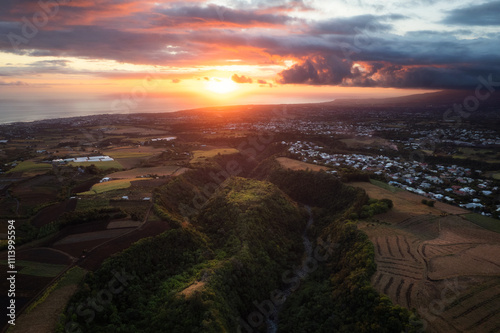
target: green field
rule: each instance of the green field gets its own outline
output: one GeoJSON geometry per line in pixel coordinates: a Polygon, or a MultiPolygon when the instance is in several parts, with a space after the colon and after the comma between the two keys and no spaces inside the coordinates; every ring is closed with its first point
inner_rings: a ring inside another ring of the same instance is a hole
{"type": "Polygon", "coordinates": [[[484,161],[488,163],[499,163],[500,161],[498,158],[499,156],[494,150],[488,149],[463,148],[458,149],[463,154],[457,154],[453,155],[453,158],[460,159],[468,159],[484,161]]]}
{"type": "Polygon", "coordinates": [[[88,191],[80,193],[77,194],[80,195],[91,195],[98,194],[110,191],[129,188],[131,186],[131,182],[134,181],[138,181],[152,179],[150,178],[144,178],[136,179],[138,178],[134,178],[132,179],[112,180],[110,181],[96,184],[88,191]]]}
{"type": "Polygon", "coordinates": [[[404,191],[403,189],[392,186],[384,182],[372,179],[370,179],[370,183],[379,187],[387,190],[391,192],[397,192],[404,191]]]}
{"type": "Polygon", "coordinates": [[[24,161],[20,163],[15,167],[8,172],[8,173],[17,172],[42,172],[47,171],[52,169],[52,165],[47,163],[38,163],[31,161],[24,161]]]}
{"type": "Polygon", "coordinates": [[[240,152],[236,149],[232,148],[229,148],[225,149],[214,149],[205,151],[201,150],[196,150],[191,153],[193,153],[193,157],[190,162],[191,163],[201,163],[205,162],[206,159],[211,158],[219,154],[223,155],[234,154],[240,152]]]}
{"type": "Polygon", "coordinates": [[[141,158],[154,156],[154,153],[150,152],[133,152],[121,151],[117,151],[116,152],[112,152],[109,156],[116,159],[125,158],[141,158]]]}
{"type": "Polygon", "coordinates": [[[123,170],[123,167],[119,162],[115,161],[109,161],[105,162],[84,162],[80,163],[72,162],[68,163],[68,165],[75,166],[80,166],[85,167],[89,166],[93,164],[94,165],[98,168],[105,171],[111,169],[116,169],[123,170]]]}
{"type": "MultiPolygon", "coordinates": [[[[22,268],[17,272],[20,274],[35,276],[44,277],[55,277],[67,267],[66,265],[49,264],[45,263],[35,262],[31,261],[17,260],[15,265],[22,268]]],[[[0,263],[7,266],[7,260],[1,260],[0,263]]]]}
{"type": "Polygon", "coordinates": [[[478,214],[472,213],[470,214],[466,214],[465,217],[469,221],[486,229],[500,233],[500,220],[478,214]]]}
{"type": "Polygon", "coordinates": [[[494,179],[500,180],[500,173],[497,173],[492,176],[494,179]]]}
{"type": "Polygon", "coordinates": [[[83,279],[87,272],[83,269],[77,266],[75,266],[66,272],[63,277],[59,280],[56,289],[58,289],[64,287],[68,285],[76,285],[83,279]]]}
{"type": "Polygon", "coordinates": [[[81,198],[81,199],[77,201],[77,206],[75,210],[78,211],[82,211],[94,209],[98,209],[102,208],[109,207],[109,199],[101,198],[81,198]]]}

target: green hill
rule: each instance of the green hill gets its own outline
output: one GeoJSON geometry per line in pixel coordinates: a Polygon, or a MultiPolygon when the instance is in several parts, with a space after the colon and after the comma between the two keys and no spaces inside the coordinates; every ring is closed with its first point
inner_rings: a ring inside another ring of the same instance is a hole
{"type": "MultiPolygon", "coordinates": [[[[194,227],[174,229],[150,240],[143,240],[120,255],[110,260],[90,278],[85,282],[94,290],[101,290],[111,278],[110,271],[115,267],[121,267],[133,277],[133,290],[126,289],[109,310],[96,314],[96,319],[89,324],[85,323],[85,317],[79,316],[77,311],[67,314],[86,331],[98,332],[120,327],[129,331],[132,324],[136,327],[141,327],[141,323],[149,327],[143,331],[154,332],[164,331],[173,332],[232,332],[236,330],[239,316],[252,311],[253,301],[268,298],[270,291],[281,287],[281,273],[298,263],[304,251],[301,238],[307,218],[303,211],[273,184],[244,178],[232,178],[208,201],[206,205],[193,220],[194,227]],[[183,292],[194,284],[200,288],[193,288],[195,292],[183,292]],[[110,316],[114,318],[113,324],[103,325],[110,316]],[[130,313],[136,319],[130,322],[130,313]]],[[[93,293],[82,291],[75,301],[84,299],[93,293]]],[[[265,332],[265,325],[260,329],[265,332]]]]}
{"type": "Polygon", "coordinates": [[[371,287],[370,279],[375,271],[373,246],[366,236],[347,217],[360,211],[369,200],[365,192],[346,185],[333,176],[324,172],[294,171],[281,169],[271,158],[252,170],[256,163],[246,161],[241,155],[215,157],[205,166],[176,177],[155,192],[156,214],[174,228],[159,236],[140,241],[127,250],[105,262],[101,268],[86,278],[84,285],[68,307],[63,322],[68,327],[88,332],[267,332],[268,325],[277,327],[278,332],[416,332],[419,326],[409,311],[393,305],[387,297],[381,296],[371,287]],[[105,294],[119,270],[130,278],[120,291],[93,309],[92,304],[105,294]],[[233,161],[242,169],[236,174],[229,173],[227,165],[233,161]],[[278,310],[279,322],[271,313],[278,310]],[[251,175],[260,179],[243,178],[251,175]]]}

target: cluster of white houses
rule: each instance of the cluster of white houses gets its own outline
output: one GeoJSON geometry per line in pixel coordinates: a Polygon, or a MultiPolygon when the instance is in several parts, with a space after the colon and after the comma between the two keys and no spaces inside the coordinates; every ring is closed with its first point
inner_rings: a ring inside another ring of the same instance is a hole
{"type": "MultiPolygon", "coordinates": [[[[349,166],[356,169],[384,176],[389,184],[429,198],[459,205],[465,208],[479,211],[484,215],[491,215],[491,211],[487,211],[485,201],[500,192],[499,187],[494,185],[492,180],[481,178],[482,171],[462,167],[454,165],[449,166],[441,165],[431,165],[415,161],[404,161],[399,157],[391,158],[383,155],[373,156],[358,154],[330,154],[322,152],[323,148],[313,143],[297,141],[298,142],[281,142],[289,146],[287,150],[296,157],[306,162],[321,164],[334,167],[342,167],[349,166]]],[[[500,206],[495,210],[500,213],[500,206]]]]}
{"type": "Polygon", "coordinates": [[[68,163],[73,162],[77,163],[92,162],[103,162],[114,161],[113,157],[107,156],[89,156],[85,157],[80,157],[61,159],[56,159],[52,160],[52,163],[68,163]]]}

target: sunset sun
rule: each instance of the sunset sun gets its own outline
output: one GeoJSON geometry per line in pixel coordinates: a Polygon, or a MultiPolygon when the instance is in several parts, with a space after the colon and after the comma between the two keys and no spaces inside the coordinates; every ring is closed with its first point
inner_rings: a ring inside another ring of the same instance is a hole
{"type": "Polygon", "coordinates": [[[220,94],[225,94],[230,93],[238,89],[238,84],[233,81],[229,79],[225,79],[213,78],[210,81],[206,82],[205,87],[208,90],[215,93],[220,94]]]}

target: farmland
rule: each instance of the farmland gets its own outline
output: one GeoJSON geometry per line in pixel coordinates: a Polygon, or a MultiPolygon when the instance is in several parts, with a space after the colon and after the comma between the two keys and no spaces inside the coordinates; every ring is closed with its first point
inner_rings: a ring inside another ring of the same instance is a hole
{"type": "MultiPolygon", "coordinates": [[[[19,310],[35,297],[38,293],[49,285],[51,281],[73,263],[73,258],[68,255],[47,247],[35,247],[26,249],[20,248],[17,253],[16,267],[18,271],[16,278],[16,305],[19,310]]],[[[6,253],[2,253],[0,260],[0,269],[7,272],[7,266],[6,253]]],[[[5,278],[0,284],[3,290],[7,290],[5,278]]],[[[0,296],[2,303],[6,298],[6,294],[0,296]]]]}
{"type": "Polygon", "coordinates": [[[473,214],[467,214],[466,213],[465,218],[469,221],[486,229],[500,233],[500,221],[489,217],[478,214],[471,213],[473,214]]]}
{"type": "Polygon", "coordinates": [[[130,187],[134,181],[141,181],[149,179],[147,178],[131,178],[133,179],[128,179],[112,180],[107,182],[99,183],[93,186],[90,190],[85,192],[79,193],[79,195],[89,195],[100,194],[106,192],[122,189],[125,189],[130,187]]]}
{"type": "Polygon", "coordinates": [[[309,170],[314,171],[327,170],[330,168],[326,167],[300,161],[297,160],[284,157],[280,157],[276,159],[284,168],[294,170],[309,170]]]}
{"type": "Polygon", "coordinates": [[[355,184],[364,188],[371,197],[384,197],[392,199],[395,205],[392,211],[360,223],[360,228],[367,234],[374,245],[377,271],[372,278],[372,283],[379,292],[388,295],[393,302],[408,308],[416,308],[429,332],[473,331],[492,332],[498,329],[498,323],[494,318],[500,314],[500,256],[491,256],[492,253],[500,254],[500,234],[483,229],[468,221],[470,217],[467,212],[457,207],[442,204],[432,208],[418,203],[420,197],[410,193],[388,191],[373,184],[355,184]]]}
{"type": "Polygon", "coordinates": [[[94,165],[99,169],[105,171],[112,169],[117,169],[122,171],[123,167],[118,161],[114,160],[115,161],[107,161],[101,162],[103,161],[93,162],[84,162],[80,163],[76,162],[71,162],[67,164],[69,165],[77,167],[79,167],[77,166],[84,167],[94,165]]]}
{"type": "Polygon", "coordinates": [[[165,166],[142,168],[135,168],[130,170],[122,171],[117,172],[106,175],[113,179],[134,178],[146,176],[155,175],[160,177],[163,176],[178,175],[188,170],[188,169],[173,165],[165,166]]]}
{"type": "Polygon", "coordinates": [[[13,173],[20,172],[33,174],[38,173],[44,173],[53,168],[51,164],[37,162],[35,161],[23,161],[9,171],[9,173],[13,173]]]}
{"type": "MultiPolygon", "coordinates": [[[[54,277],[62,271],[67,266],[63,265],[51,264],[46,263],[42,263],[31,261],[17,260],[16,265],[22,268],[17,272],[20,274],[42,277],[54,277]]],[[[0,262],[2,265],[6,265],[6,261],[2,261],[0,262]]]]}
{"type": "Polygon", "coordinates": [[[77,289],[79,283],[83,278],[86,273],[86,271],[78,267],[73,267],[67,272],[45,292],[42,297],[29,307],[30,308],[16,320],[16,325],[11,328],[8,332],[15,333],[33,332],[33,327],[36,327],[36,332],[54,332],[59,319],[59,315],[63,310],[65,305],[71,296],[77,289]]]}
{"type": "Polygon", "coordinates": [[[224,155],[233,154],[238,152],[238,150],[233,148],[222,148],[224,149],[218,148],[220,149],[202,150],[195,150],[192,152],[193,156],[191,160],[190,161],[191,164],[198,164],[203,163],[208,159],[213,157],[219,154],[224,155]]]}
{"type": "Polygon", "coordinates": [[[119,169],[128,168],[134,168],[140,166],[141,163],[146,161],[150,158],[156,155],[161,153],[161,150],[151,146],[139,146],[135,145],[133,146],[119,146],[104,150],[103,153],[115,159],[115,160],[123,167],[119,169]]]}

